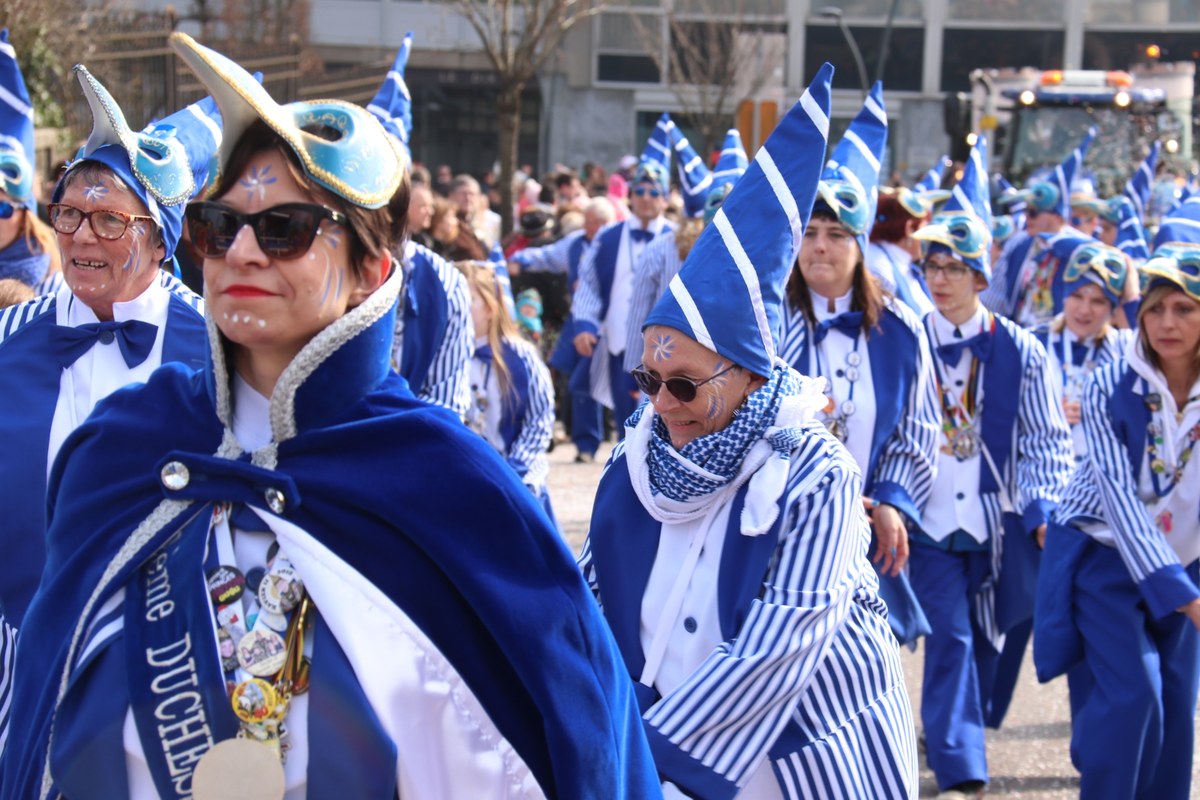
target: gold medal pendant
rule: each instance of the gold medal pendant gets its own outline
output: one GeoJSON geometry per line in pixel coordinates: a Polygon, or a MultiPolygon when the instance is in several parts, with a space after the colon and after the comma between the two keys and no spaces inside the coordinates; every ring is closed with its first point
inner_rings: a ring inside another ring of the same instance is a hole
{"type": "Polygon", "coordinates": [[[277,755],[268,747],[249,739],[237,738],[219,742],[201,758],[193,774],[192,791],[195,800],[281,800],[285,793],[284,771],[277,755]]]}

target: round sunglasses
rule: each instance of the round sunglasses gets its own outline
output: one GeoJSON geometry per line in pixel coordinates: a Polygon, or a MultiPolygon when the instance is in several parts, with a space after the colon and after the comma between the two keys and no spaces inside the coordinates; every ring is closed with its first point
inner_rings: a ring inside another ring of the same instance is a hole
{"type": "Polygon", "coordinates": [[[344,214],[316,204],[300,203],[281,204],[253,214],[243,214],[217,202],[199,202],[188,205],[186,216],[189,232],[194,246],[205,258],[220,258],[226,255],[242,227],[249,225],[262,252],[271,258],[290,259],[300,256],[308,250],[319,233],[321,222],[326,219],[348,228],[348,219],[344,214]]]}
{"type": "Polygon", "coordinates": [[[664,384],[669,393],[681,402],[690,402],[695,400],[699,388],[733,369],[737,364],[732,364],[702,381],[696,382],[684,377],[673,377],[664,380],[661,376],[640,366],[630,371],[640,391],[651,397],[656,396],[664,384]]]}

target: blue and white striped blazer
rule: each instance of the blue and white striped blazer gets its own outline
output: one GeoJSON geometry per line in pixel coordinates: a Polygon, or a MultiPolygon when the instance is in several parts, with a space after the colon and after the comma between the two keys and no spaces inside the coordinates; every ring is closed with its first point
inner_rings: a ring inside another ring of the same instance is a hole
{"type": "Polygon", "coordinates": [[[505,363],[512,378],[514,395],[508,399],[500,423],[500,433],[506,448],[502,454],[524,483],[537,493],[545,488],[549,471],[547,449],[553,434],[554,420],[554,391],[549,372],[538,351],[531,343],[520,339],[510,339],[503,343],[505,363]]]}
{"type": "Polygon", "coordinates": [[[1188,576],[1178,556],[1156,525],[1138,495],[1138,484],[1144,462],[1147,427],[1152,417],[1141,388],[1142,377],[1129,362],[1118,361],[1097,369],[1086,384],[1082,406],[1082,422],[1088,446],[1088,456],[1080,465],[1054,516],[1056,521],[1066,525],[1096,521],[1107,523],[1122,558],[1154,617],[1161,618],[1200,595],[1200,591],[1188,576]]]}
{"type": "MultiPolygon", "coordinates": [[[[859,383],[859,389],[868,389],[874,393],[876,411],[870,449],[870,463],[861,466],[866,494],[901,511],[916,525],[920,525],[922,512],[932,492],[941,432],[941,409],[937,391],[937,381],[926,333],[920,321],[908,307],[890,298],[880,319],[879,328],[869,332],[866,342],[869,353],[870,379],[859,383]]],[[[803,311],[785,302],[778,355],[804,375],[808,368],[810,325],[806,323],[803,311]]]]}
{"type": "MultiPolygon", "coordinates": [[[[849,455],[819,423],[811,422],[790,455],[788,480],[779,501],[782,511],[774,529],[761,536],[742,535],[739,522],[746,486],[735,495],[721,556],[718,585],[714,586],[724,640],[677,689],[664,696],[641,684],[635,684],[648,738],[661,777],[698,798],[733,798],[768,757],[785,798],[915,798],[917,790],[917,759],[911,708],[903,680],[897,644],[889,628],[874,569],[866,558],[870,532],[861,501],[862,481],[849,455]]],[[[603,608],[631,676],[637,681],[645,664],[640,637],[640,615],[644,591],[656,557],[662,526],[645,511],[631,486],[624,446],[617,446],[597,493],[589,537],[579,563],[603,608]]]]}

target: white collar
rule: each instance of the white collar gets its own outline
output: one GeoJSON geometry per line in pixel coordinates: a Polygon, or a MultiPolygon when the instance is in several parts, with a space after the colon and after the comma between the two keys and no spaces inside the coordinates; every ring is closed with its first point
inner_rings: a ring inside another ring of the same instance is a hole
{"type": "Polygon", "coordinates": [[[233,381],[233,403],[231,428],[241,447],[244,451],[253,453],[271,442],[272,438],[270,419],[270,400],[252,387],[234,370],[233,381]]]}
{"type": "Polygon", "coordinates": [[[809,292],[815,320],[819,322],[832,318],[837,315],[849,311],[853,293],[853,288],[840,297],[834,298],[834,312],[827,311],[829,299],[817,293],[810,287],[809,292]]]}
{"type": "Polygon", "coordinates": [[[937,341],[933,344],[947,344],[962,339],[970,338],[976,334],[983,331],[988,317],[988,311],[983,304],[979,303],[975,313],[963,324],[956,326],[948,320],[936,309],[931,313],[932,325],[937,341]],[[955,329],[961,331],[961,337],[955,337],[955,329]]]}
{"type": "MultiPolygon", "coordinates": [[[[1126,349],[1126,357],[1129,367],[1146,381],[1152,393],[1159,393],[1162,398],[1163,408],[1177,414],[1184,409],[1177,409],[1175,402],[1164,375],[1150,363],[1143,350],[1141,337],[1132,337],[1126,349]]],[[[1200,398],[1200,380],[1197,380],[1188,392],[1189,405],[1197,401],[1194,398],[1200,398]]],[[[1135,393],[1142,393],[1142,382],[1135,382],[1132,388],[1135,393]]]]}
{"type": "MultiPolygon", "coordinates": [[[[169,301],[169,293],[162,285],[161,274],[157,274],[146,289],[136,297],[128,301],[114,302],[112,309],[114,321],[140,320],[158,324],[162,321],[161,316],[169,301]]],[[[97,315],[82,299],[74,295],[64,282],[63,286],[60,290],[59,302],[67,301],[68,311],[65,324],[73,327],[99,322],[97,315]]]]}

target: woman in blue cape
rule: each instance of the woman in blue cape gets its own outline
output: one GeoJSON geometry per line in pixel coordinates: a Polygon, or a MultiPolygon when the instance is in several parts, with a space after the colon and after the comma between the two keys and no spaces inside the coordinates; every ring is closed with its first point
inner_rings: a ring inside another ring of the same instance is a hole
{"type": "Polygon", "coordinates": [[[1191,796],[1195,712],[1200,674],[1200,523],[1196,503],[1200,492],[1200,462],[1193,458],[1200,436],[1200,242],[1196,233],[1200,203],[1190,202],[1162,222],[1154,255],[1141,268],[1142,292],[1137,335],[1120,358],[1098,368],[1084,387],[1081,418],[1087,450],[1056,512],[1046,538],[1034,622],[1034,660],[1040,681],[1084,669],[1089,681],[1070,681],[1073,720],[1070,756],[1081,775],[1081,798],[1155,798],[1181,800],[1191,796]]]}
{"type": "Polygon", "coordinates": [[[419,402],[388,364],[401,275],[392,266],[393,213],[402,220],[407,199],[403,156],[364,109],[336,101],[279,106],[239,66],[177,33],[171,43],[218,100],[225,124],[220,177],[211,200],[188,207],[189,231],[204,260],[211,362],[200,373],[164,367],[142,387],[116,393],[69,439],[52,475],[47,568],[20,639],[9,741],[0,764],[0,797],[229,797],[232,786],[286,798],[654,797],[658,790],[627,677],[585,583],[529,493],[486,445],[447,411],[419,402]]]}
{"type": "Polygon", "coordinates": [[[867,559],[869,536],[859,471],[843,448],[815,417],[824,403],[817,380],[803,377],[778,358],[773,338],[786,278],[813,202],[826,133],[832,68],[826,65],[767,141],[702,235],[643,326],[643,364],[633,374],[650,400],[634,413],[601,481],[581,564],[600,601],[637,689],[645,727],[667,798],[915,798],[917,759],[911,709],[875,573],[867,559]]]}

